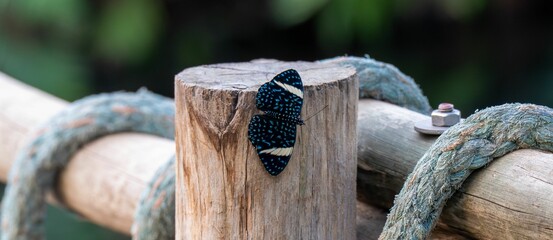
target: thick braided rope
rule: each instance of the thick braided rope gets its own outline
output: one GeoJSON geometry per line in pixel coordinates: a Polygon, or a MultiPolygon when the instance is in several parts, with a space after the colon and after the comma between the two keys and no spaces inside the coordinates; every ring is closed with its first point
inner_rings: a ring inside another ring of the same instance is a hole
{"type": "Polygon", "coordinates": [[[138,208],[135,213],[134,223],[131,231],[133,239],[146,240],[154,240],[175,239],[175,157],[173,157],[159,168],[146,190],[142,194],[138,208]]]}
{"type": "Polygon", "coordinates": [[[103,94],[88,97],[73,103],[66,109],[54,117],[41,128],[37,132],[35,137],[17,156],[9,175],[9,179],[2,204],[2,239],[8,240],[19,239],[43,239],[43,225],[46,205],[45,194],[52,190],[58,171],[64,167],[74,153],[83,145],[99,137],[116,132],[130,131],[148,133],[174,139],[174,105],[172,100],[143,90],[136,93],[125,93],[103,94]]]}
{"type": "Polygon", "coordinates": [[[368,57],[356,57],[347,56],[343,57],[337,57],[320,61],[335,63],[344,66],[353,66],[356,70],[359,80],[359,98],[370,98],[387,102],[427,115],[432,111],[427,98],[423,95],[422,91],[412,78],[404,74],[393,65],[377,61],[368,57]]]}
{"type": "Polygon", "coordinates": [[[546,107],[528,104],[506,104],[501,106],[491,107],[473,114],[464,121],[452,127],[439,137],[432,146],[419,161],[414,170],[408,177],[400,193],[396,198],[382,233],[379,239],[427,239],[437,220],[446,202],[473,171],[510,152],[521,148],[546,150],[553,152],[553,110],[546,107]]]}

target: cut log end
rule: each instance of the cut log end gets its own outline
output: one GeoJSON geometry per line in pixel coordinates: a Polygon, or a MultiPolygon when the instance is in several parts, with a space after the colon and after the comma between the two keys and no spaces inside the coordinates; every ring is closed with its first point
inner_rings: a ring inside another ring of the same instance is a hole
{"type": "Polygon", "coordinates": [[[296,62],[285,62],[274,60],[264,59],[260,59],[249,62],[206,65],[189,68],[176,75],[176,85],[196,86],[201,87],[206,89],[231,91],[235,90],[240,91],[256,91],[264,83],[271,80],[275,75],[288,69],[293,69],[297,70],[301,77],[305,87],[314,86],[350,78],[356,71],[351,68],[347,68],[328,63],[318,63],[298,61],[296,62]]]}

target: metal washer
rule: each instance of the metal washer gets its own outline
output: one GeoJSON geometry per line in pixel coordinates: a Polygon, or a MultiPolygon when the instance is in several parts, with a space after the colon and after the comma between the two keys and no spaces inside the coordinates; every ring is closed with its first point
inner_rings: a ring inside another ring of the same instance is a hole
{"type": "MultiPolygon", "coordinates": [[[[440,135],[446,130],[450,128],[451,127],[441,127],[432,125],[432,122],[428,120],[424,120],[415,123],[414,128],[417,132],[424,134],[431,135],[440,135]]],[[[461,119],[461,123],[463,120],[465,119],[461,119]]]]}

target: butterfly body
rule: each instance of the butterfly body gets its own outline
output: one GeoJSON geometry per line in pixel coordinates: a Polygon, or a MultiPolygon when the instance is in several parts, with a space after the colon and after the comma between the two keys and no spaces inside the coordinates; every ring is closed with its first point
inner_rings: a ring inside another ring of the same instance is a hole
{"type": "Polygon", "coordinates": [[[260,87],[256,97],[256,107],[265,113],[264,114],[254,115],[251,120],[248,129],[248,135],[251,142],[255,148],[262,163],[269,174],[276,176],[282,172],[290,159],[295,144],[296,136],[296,126],[305,124],[300,116],[301,110],[303,103],[303,84],[297,71],[290,69],[277,75],[270,81],[264,84],[260,87]]]}

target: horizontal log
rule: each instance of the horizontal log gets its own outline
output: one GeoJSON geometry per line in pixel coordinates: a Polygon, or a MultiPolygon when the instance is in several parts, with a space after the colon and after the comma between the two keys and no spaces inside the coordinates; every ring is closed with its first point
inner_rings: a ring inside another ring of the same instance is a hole
{"type": "MultiPolygon", "coordinates": [[[[54,198],[50,197],[50,202],[61,203],[73,211],[95,223],[129,235],[135,209],[142,191],[159,166],[173,155],[175,147],[173,141],[150,135],[134,133],[120,133],[101,138],[87,145],[71,158],[70,162],[60,176],[57,189],[57,194],[54,198]]],[[[0,181],[5,182],[18,150],[30,136],[32,130],[66,107],[69,103],[21,83],[5,75],[0,72],[0,181]]]]}
{"type": "MultiPolygon", "coordinates": [[[[547,239],[553,236],[553,177],[553,154],[534,150],[518,150],[496,160],[482,169],[475,171],[447,204],[441,217],[440,226],[478,239],[547,239]]],[[[358,195],[364,201],[387,209],[392,205],[394,196],[401,188],[406,177],[412,170],[418,160],[431,145],[435,138],[419,134],[413,130],[414,123],[425,119],[429,121],[429,117],[383,102],[371,100],[361,100],[359,104],[358,134],[359,138],[358,187],[358,195]]]]}
{"type": "Polygon", "coordinates": [[[417,162],[438,137],[420,134],[413,129],[414,123],[430,119],[429,117],[385,102],[368,99],[361,99],[359,103],[358,120],[358,198],[373,205],[388,209],[392,206],[394,197],[402,187],[407,175],[411,172],[417,162]]]}

